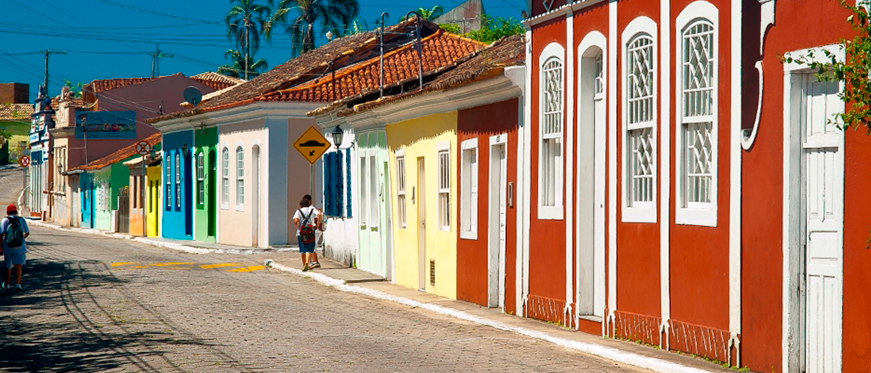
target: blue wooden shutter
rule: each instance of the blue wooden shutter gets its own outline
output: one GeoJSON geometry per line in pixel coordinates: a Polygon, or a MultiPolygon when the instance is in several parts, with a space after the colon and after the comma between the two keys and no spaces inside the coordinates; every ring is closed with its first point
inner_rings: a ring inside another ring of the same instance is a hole
{"type": "Polygon", "coordinates": [[[346,204],[346,216],[351,219],[352,215],[352,183],[351,162],[352,158],[350,153],[350,149],[346,149],[345,152],[346,178],[346,197],[347,195],[345,206],[346,204]]]}
{"type": "Polygon", "coordinates": [[[323,179],[324,185],[324,208],[326,215],[331,216],[332,214],[332,205],[330,189],[331,189],[331,162],[330,162],[332,153],[326,153],[324,157],[324,175],[323,179]]]}
{"type": "Polygon", "coordinates": [[[343,186],[342,159],[343,154],[339,150],[335,154],[334,162],[335,168],[334,167],[335,181],[335,189],[334,193],[336,204],[336,216],[340,217],[343,216],[343,186]]]}

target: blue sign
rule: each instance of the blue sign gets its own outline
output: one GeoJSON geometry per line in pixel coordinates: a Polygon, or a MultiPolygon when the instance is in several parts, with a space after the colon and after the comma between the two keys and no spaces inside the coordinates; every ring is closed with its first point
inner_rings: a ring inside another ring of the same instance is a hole
{"type": "Polygon", "coordinates": [[[136,111],[100,111],[98,112],[76,112],[76,139],[83,139],[86,131],[89,139],[136,139],[136,111]]]}

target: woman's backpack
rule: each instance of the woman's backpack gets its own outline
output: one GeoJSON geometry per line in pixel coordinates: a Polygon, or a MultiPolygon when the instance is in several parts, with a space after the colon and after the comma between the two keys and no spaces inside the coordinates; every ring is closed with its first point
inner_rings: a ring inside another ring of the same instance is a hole
{"type": "Polygon", "coordinates": [[[302,213],[301,210],[299,211],[301,216],[299,229],[301,242],[305,244],[311,243],[315,241],[315,227],[312,221],[311,222],[311,217],[316,210],[312,209],[307,216],[302,213]]]}
{"type": "Polygon", "coordinates": [[[10,216],[7,217],[8,221],[8,226],[5,235],[4,239],[6,246],[10,248],[14,248],[21,247],[24,242],[24,233],[20,222],[18,217],[10,216]]]}

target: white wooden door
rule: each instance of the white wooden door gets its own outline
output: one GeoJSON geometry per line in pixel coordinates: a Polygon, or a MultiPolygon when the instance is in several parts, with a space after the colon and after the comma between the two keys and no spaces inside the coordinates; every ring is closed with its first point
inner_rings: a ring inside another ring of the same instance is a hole
{"type": "MultiPolygon", "coordinates": [[[[490,150],[490,177],[489,182],[490,188],[489,205],[489,256],[488,260],[489,266],[489,282],[488,303],[489,307],[504,307],[504,273],[506,242],[506,224],[507,206],[506,202],[507,186],[507,175],[506,144],[502,142],[491,146],[490,150]]],[[[504,138],[506,135],[500,135],[493,138],[504,138]]]]}
{"type": "Polygon", "coordinates": [[[806,303],[806,329],[804,333],[806,340],[806,373],[828,373],[841,371],[843,246],[842,242],[844,177],[843,170],[843,132],[830,122],[834,114],[843,110],[843,103],[837,96],[839,83],[819,82],[811,75],[805,75],[805,88],[803,117],[804,209],[805,213],[806,303]]]}
{"type": "Polygon", "coordinates": [[[418,171],[417,196],[414,196],[414,190],[411,198],[416,199],[418,210],[418,241],[419,283],[419,290],[426,291],[427,260],[426,239],[426,209],[425,186],[425,159],[422,157],[418,159],[418,171]]]}
{"type": "Polygon", "coordinates": [[[368,231],[369,237],[369,260],[368,271],[384,276],[383,265],[383,253],[381,239],[381,220],[380,216],[381,208],[381,180],[377,158],[378,148],[371,148],[369,151],[369,160],[368,164],[369,170],[369,190],[368,203],[370,210],[368,231]]]}

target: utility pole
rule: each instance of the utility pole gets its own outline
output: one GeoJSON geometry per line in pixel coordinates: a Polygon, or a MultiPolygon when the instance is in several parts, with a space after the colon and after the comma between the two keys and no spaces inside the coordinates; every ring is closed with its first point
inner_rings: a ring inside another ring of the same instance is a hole
{"type": "Polygon", "coordinates": [[[153,53],[148,53],[152,58],[152,68],[151,77],[159,76],[159,62],[160,58],[169,57],[174,57],[174,54],[166,52],[160,50],[158,42],[157,44],[157,50],[153,53]]]}
{"type": "Polygon", "coordinates": [[[380,84],[379,97],[382,98],[384,89],[384,67],[383,63],[384,53],[384,44],[383,44],[385,25],[385,18],[389,16],[387,12],[382,12],[380,22],[381,29],[379,34],[380,42],[380,84]]]}
{"type": "Polygon", "coordinates": [[[421,14],[417,11],[409,11],[406,15],[406,20],[410,14],[416,14],[416,46],[418,57],[419,85],[419,90],[423,90],[423,81],[422,58],[422,38],[421,31],[421,14]]]}
{"type": "Polygon", "coordinates": [[[49,79],[49,56],[52,54],[66,55],[68,51],[62,50],[45,50],[38,53],[45,53],[45,70],[44,83],[43,85],[47,96],[49,96],[49,91],[48,87],[49,79]]]}

